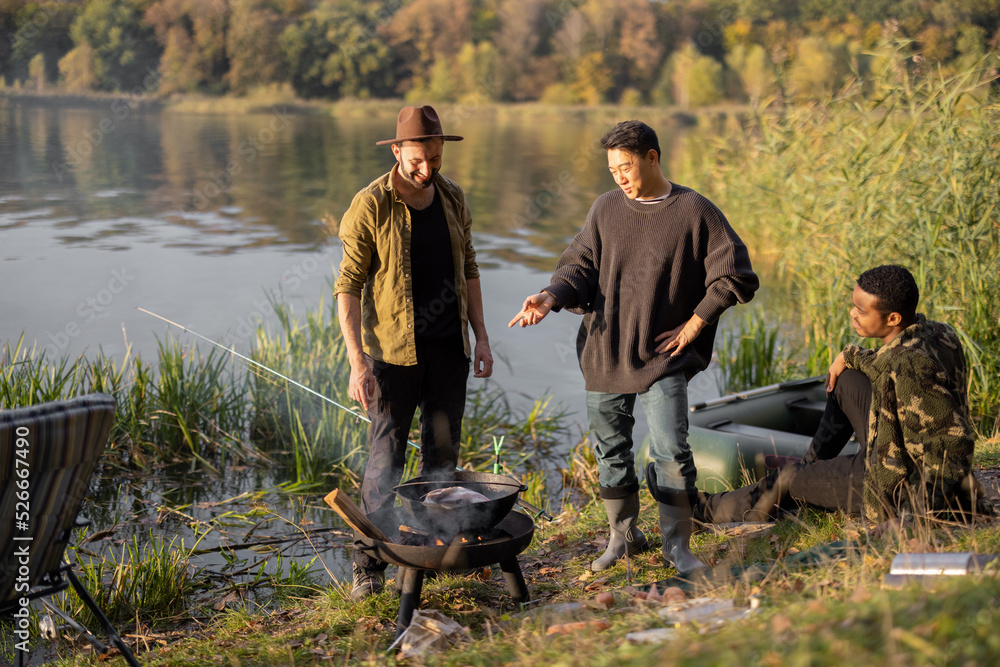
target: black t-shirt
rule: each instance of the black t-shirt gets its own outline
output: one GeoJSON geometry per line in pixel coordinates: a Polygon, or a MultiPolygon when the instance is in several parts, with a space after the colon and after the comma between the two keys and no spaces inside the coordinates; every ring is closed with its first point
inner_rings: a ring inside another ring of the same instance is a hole
{"type": "Polygon", "coordinates": [[[424,210],[416,210],[408,206],[412,224],[411,243],[410,249],[415,319],[415,334],[418,339],[436,339],[449,337],[460,333],[460,323],[457,288],[455,284],[454,264],[449,230],[439,195],[436,191],[432,204],[424,210]]]}

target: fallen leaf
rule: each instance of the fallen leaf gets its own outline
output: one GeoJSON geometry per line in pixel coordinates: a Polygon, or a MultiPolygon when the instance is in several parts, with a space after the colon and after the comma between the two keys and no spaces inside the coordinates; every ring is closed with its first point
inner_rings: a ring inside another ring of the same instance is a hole
{"type": "Polygon", "coordinates": [[[610,627],[610,624],[604,621],[595,620],[585,621],[551,625],[546,632],[547,635],[560,634],[571,634],[583,631],[603,631],[610,627]]]}
{"type": "Polygon", "coordinates": [[[784,633],[792,628],[792,620],[787,616],[780,614],[772,618],[771,623],[772,631],[777,634],[784,633]]]}
{"type": "Polygon", "coordinates": [[[213,605],[213,608],[217,611],[222,611],[227,603],[232,602],[236,602],[240,600],[239,595],[234,591],[226,595],[213,605]]]}

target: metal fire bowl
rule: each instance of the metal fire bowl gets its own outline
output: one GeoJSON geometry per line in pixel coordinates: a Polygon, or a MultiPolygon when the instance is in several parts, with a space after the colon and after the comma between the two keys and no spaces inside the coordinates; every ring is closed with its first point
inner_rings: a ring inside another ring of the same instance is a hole
{"type": "Polygon", "coordinates": [[[387,542],[361,536],[362,550],[377,559],[398,566],[425,570],[460,571],[492,565],[515,557],[530,545],[534,531],[534,522],[530,517],[512,510],[494,528],[498,531],[503,531],[507,535],[475,543],[463,544],[458,537],[446,546],[415,546],[396,543],[401,538],[398,529],[400,524],[407,525],[408,516],[402,508],[394,507],[376,511],[367,517],[392,540],[387,542]]]}
{"type": "Polygon", "coordinates": [[[409,518],[404,524],[441,536],[444,541],[450,541],[456,534],[465,533],[482,534],[495,526],[512,510],[520,494],[527,489],[521,482],[510,477],[488,473],[458,470],[443,477],[435,476],[420,476],[393,488],[409,518]],[[458,486],[483,494],[489,500],[455,506],[449,506],[423,502],[422,498],[430,491],[451,486],[458,486]]]}

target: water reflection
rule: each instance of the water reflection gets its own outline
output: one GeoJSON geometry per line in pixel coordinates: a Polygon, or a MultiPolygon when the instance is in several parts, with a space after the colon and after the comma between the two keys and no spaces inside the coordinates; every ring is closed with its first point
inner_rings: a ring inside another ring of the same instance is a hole
{"type": "MultiPolygon", "coordinates": [[[[392,167],[391,151],[374,143],[393,136],[395,117],[285,115],[281,109],[251,114],[205,115],[136,110],[119,114],[112,102],[85,109],[30,106],[0,97],[0,279],[9,287],[0,328],[0,342],[16,342],[22,331],[52,358],[97,351],[121,358],[127,347],[151,360],[166,327],[134,310],[139,305],[245,351],[249,344],[248,321],[266,315],[264,292],[275,291],[300,312],[330,298],[329,282],[339,263],[339,245],[322,219],[338,220],[359,190],[392,167]],[[107,288],[116,275],[125,277],[123,289],[112,294],[107,288]]],[[[497,365],[494,379],[514,400],[529,403],[546,393],[575,415],[574,439],[584,428],[583,385],[574,352],[578,317],[564,314],[529,330],[508,330],[505,325],[527,295],[544,286],[559,254],[582,225],[594,197],[613,187],[598,139],[619,118],[600,120],[572,115],[557,118],[507,113],[502,110],[477,110],[445,130],[465,135],[464,142],[447,144],[443,172],[464,187],[474,214],[474,233],[482,267],[486,315],[497,365]]],[[[253,506],[213,506],[217,501],[277,485],[281,481],[265,472],[230,473],[222,480],[175,479],[169,475],[107,482],[90,511],[98,527],[118,526],[114,540],[154,530],[194,541],[197,533],[179,511],[202,523],[230,510],[243,515],[253,506]]],[[[307,523],[330,525],[329,513],[314,496],[304,508],[274,495],[267,502],[270,511],[307,523]]],[[[665,117],[646,119],[659,130],[665,163],[682,159],[688,133],[665,117]]],[[[712,376],[703,374],[692,386],[692,400],[703,400],[718,390],[712,376]]],[[[328,566],[340,573],[342,549],[333,548],[328,566]]],[[[643,436],[641,415],[635,435],[643,436]]]]}

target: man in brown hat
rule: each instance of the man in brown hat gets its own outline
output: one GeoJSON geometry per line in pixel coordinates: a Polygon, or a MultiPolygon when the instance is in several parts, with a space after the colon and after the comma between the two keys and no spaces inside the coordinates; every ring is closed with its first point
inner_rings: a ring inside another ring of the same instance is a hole
{"type": "MultiPolygon", "coordinates": [[[[363,405],[371,419],[369,456],[362,486],[362,508],[367,514],[393,504],[392,487],[399,483],[403,470],[408,431],[415,411],[420,408],[421,476],[455,469],[471,358],[475,377],[490,377],[493,363],[484,319],[478,267],[471,237],[471,212],[461,187],[440,173],[444,141],[460,141],[463,137],[445,134],[433,107],[404,107],[399,114],[395,138],[376,143],[390,145],[397,164],[357,194],[339,226],[344,253],[334,291],[351,370],[349,396],[363,405]],[[468,330],[470,324],[477,341],[471,347],[468,330]]],[[[354,560],[352,598],[358,600],[382,590],[386,565],[357,549],[354,560]]]]}

